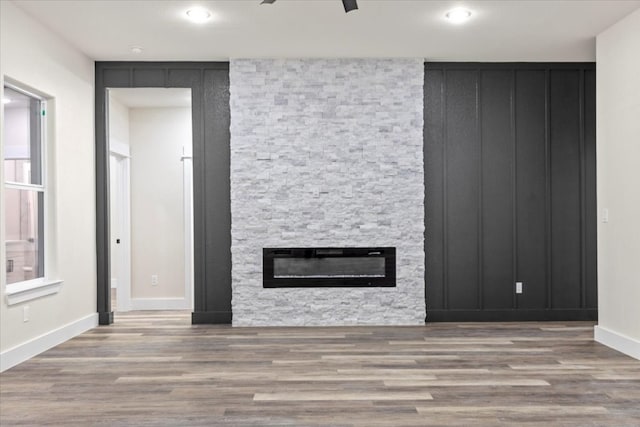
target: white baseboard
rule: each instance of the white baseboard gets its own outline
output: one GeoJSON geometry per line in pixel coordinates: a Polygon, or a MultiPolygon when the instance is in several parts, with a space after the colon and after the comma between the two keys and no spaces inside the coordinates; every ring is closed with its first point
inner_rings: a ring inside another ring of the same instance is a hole
{"type": "Polygon", "coordinates": [[[17,346],[0,353],[0,373],[62,343],[95,327],[98,325],[98,313],[93,313],[89,315],[37,337],[17,346]]]}
{"type": "Polygon", "coordinates": [[[625,354],[636,359],[640,360],[640,341],[616,332],[610,330],[599,325],[594,326],[594,340],[613,349],[625,354]]]}
{"type": "Polygon", "coordinates": [[[187,310],[191,309],[190,303],[184,298],[135,298],[131,300],[131,310],[187,310]]]}

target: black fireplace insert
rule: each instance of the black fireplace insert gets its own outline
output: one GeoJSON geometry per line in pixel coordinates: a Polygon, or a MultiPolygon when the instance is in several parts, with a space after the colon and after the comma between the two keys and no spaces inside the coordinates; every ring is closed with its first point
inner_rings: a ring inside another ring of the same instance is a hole
{"type": "Polygon", "coordinates": [[[298,287],[396,287],[396,276],[395,247],[344,248],[330,247],[320,248],[263,248],[263,288],[298,287]]]}

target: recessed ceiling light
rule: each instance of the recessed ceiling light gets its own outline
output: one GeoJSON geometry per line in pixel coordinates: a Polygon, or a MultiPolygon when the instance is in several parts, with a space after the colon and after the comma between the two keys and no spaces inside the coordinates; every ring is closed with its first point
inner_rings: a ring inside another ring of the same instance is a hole
{"type": "Polygon", "coordinates": [[[12,102],[11,99],[4,97],[2,99],[2,104],[7,104],[12,102]]]}
{"type": "Polygon", "coordinates": [[[138,46],[135,46],[131,47],[131,52],[135,54],[139,54],[143,52],[143,48],[138,46]]]}
{"type": "Polygon", "coordinates": [[[446,12],[445,17],[452,23],[459,24],[467,21],[471,17],[472,13],[468,9],[462,8],[456,8],[446,12]]]}
{"type": "Polygon", "coordinates": [[[189,20],[195,23],[203,23],[211,18],[211,13],[207,10],[203,8],[199,7],[195,7],[186,11],[186,15],[189,20]]]}

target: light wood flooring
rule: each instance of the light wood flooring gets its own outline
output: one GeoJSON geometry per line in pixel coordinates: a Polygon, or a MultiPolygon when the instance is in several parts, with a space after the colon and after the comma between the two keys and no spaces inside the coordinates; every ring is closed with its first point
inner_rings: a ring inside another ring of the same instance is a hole
{"type": "Polygon", "coordinates": [[[319,425],[344,426],[411,426],[444,425],[469,426],[640,426],[640,362],[593,342],[593,323],[440,323],[418,327],[236,328],[208,325],[191,326],[189,313],[117,313],[115,325],[96,328],[0,375],[0,425],[213,426],[296,426],[319,425]]]}

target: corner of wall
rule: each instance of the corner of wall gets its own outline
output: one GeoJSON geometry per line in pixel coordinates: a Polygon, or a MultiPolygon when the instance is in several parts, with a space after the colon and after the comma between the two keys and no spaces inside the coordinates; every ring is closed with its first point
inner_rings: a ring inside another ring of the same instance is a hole
{"type": "Polygon", "coordinates": [[[640,172],[637,167],[637,160],[640,156],[640,144],[638,144],[640,104],[640,58],[637,54],[640,49],[640,10],[637,10],[597,36],[597,157],[598,239],[598,280],[599,324],[595,330],[595,340],[634,357],[640,356],[640,275],[637,265],[640,254],[640,195],[634,183],[640,182],[640,172]]]}
{"type": "Polygon", "coordinates": [[[39,354],[91,329],[98,325],[98,314],[94,313],[89,315],[39,336],[0,353],[0,372],[3,372],[39,354]]]}
{"type": "Polygon", "coordinates": [[[613,331],[600,325],[596,325],[594,328],[594,340],[613,349],[636,359],[640,360],[640,341],[619,333],[613,331]]]}

